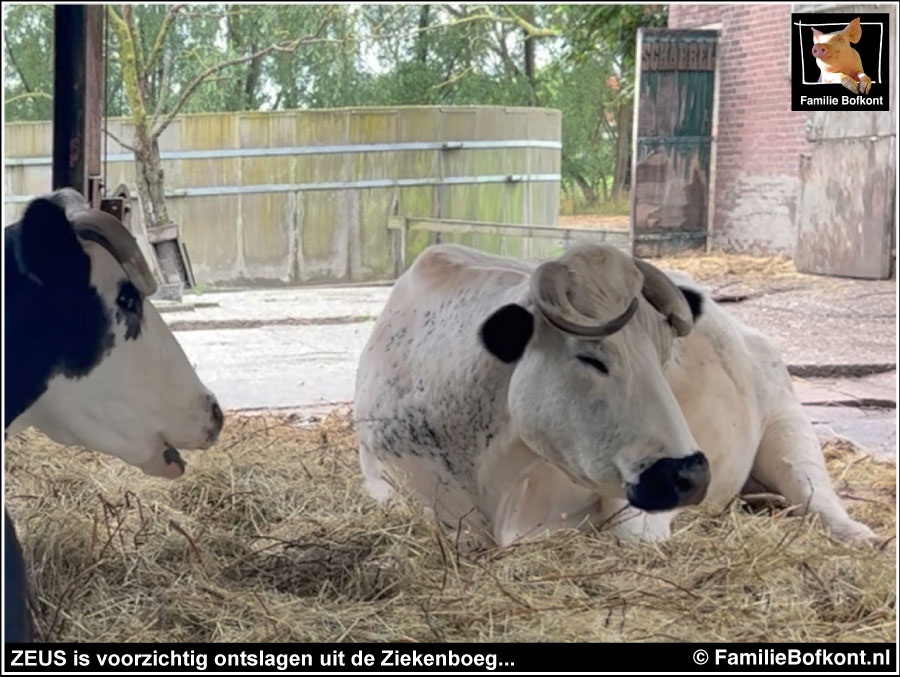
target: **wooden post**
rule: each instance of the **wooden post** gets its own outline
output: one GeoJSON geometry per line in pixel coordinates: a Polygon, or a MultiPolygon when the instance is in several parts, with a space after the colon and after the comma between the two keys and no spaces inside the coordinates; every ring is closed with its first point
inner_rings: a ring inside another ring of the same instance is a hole
{"type": "Polygon", "coordinates": [[[96,209],[100,206],[101,146],[101,125],[103,92],[102,41],[102,5],[57,5],[54,9],[54,78],[52,190],[70,186],[82,193],[96,209]]]}

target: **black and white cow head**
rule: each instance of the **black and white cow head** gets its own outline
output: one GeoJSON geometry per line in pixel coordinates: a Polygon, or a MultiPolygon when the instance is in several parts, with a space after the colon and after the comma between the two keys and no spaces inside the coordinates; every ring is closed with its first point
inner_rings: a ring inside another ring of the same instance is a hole
{"type": "Polygon", "coordinates": [[[610,246],[583,245],[536,267],[518,302],[499,307],[481,326],[481,345],[502,361],[513,366],[507,397],[509,414],[517,436],[531,448],[582,484],[602,489],[606,495],[627,497],[634,507],[653,511],[698,503],[704,498],[710,478],[707,459],[699,450],[662,369],[670,355],[674,339],[692,331],[692,311],[682,292],[659,270],[610,246]]]}
{"type": "Polygon", "coordinates": [[[5,279],[6,408],[5,427],[9,435],[33,425],[59,443],[80,445],[121,458],[152,476],[174,478],[182,475],[185,465],[175,447],[206,448],[216,441],[224,419],[215,397],[203,386],[180,346],[148,298],[156,289],[155,281],[131,235],[112,215],[90,209],[82,197],[70,188],[30,202],[21,220],[5,230],[5,279]]]}

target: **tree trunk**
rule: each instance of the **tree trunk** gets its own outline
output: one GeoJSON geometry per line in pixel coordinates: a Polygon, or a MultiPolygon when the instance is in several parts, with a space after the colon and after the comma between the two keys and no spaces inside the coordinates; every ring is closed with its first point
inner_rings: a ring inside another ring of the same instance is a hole
{"type": "MultiPolygon", "coordinates": [[[[525,73],[529,86],[530,105],[537,106],[537,101],[535,73],[535,38],[523,29],[525,37],[524,44],[524,67],[525,73]]],[[[529,5],[523,8],[523,16],[530,22],[534,22],[534,7],[529,5]]]]}
{"type": "Polygon", "coordinates": [[[428,25],[430,5],[426,4],[420,6],[419,17],[419,32],[416,39],[416,44],[417,60],[424,65],[427,61],[428,47],[427,33],[426,29],[428,25]]]}
{"type": "Polygon", "coordinates": [[[596,192],[591,187],[584,177],[580,175],[575,175],[574,179],[579,186],[586,200],[588,206],[592,207],[597,205],[598,199],[596,192]]]}
{"type": "MultiPolygon", "coordinates": [[[[135,126],[134,139],[137,189],[144,221],[144,226],[149,236],[151,229],[167,225],[171,222],[168,213],[164,191],[164,174],[161,164],[158,139],[149,135],[144,125],[135,126]]],[[[187,280],[186,274],[181,265],[180,254],[177,249],[177,245],[170,242],[164,242],[150,247],[155,249],[164,284],[183,282],[187,280]]]]}
{"type": "Polygon", "coordinates": [[[608,202],[609,198],[609,194],[606,176],[601,174],[600,179],[600,185],[602,189],[603,198],[604,202],[608,202]]]}
{"type": "Polygon", "coordinates": [[[164,174],[161,163],[158,140],[149,136],[146,129],[142,126],[135,126],[135,158],[137,166],[136,171],[137,186],[143,213],[145,226],[151,228],[167,225],[170,221],[168,215],[164,192],[164,174]]]}
{"type": "MultiPolygon", "coordinates": [[[[228,47],[233,54],[242,54],[244,50],[244,42],[243,37],[246,29],[243,25],[240,6],[232,5],[225,5],[228,47]]],[[[246,86],[247,80],[236,76],[228,83],[228,95],[226,99],[226,110],[241,110],[246,99],[246,86]]]]}
{"type": "MultiPolygon", "coordinates": [[[[256,91],[261,76],[262,66],[262,58],[249,62],[245,83],[243,101],[243,110],[257,110],[256,91]]],[[[255,53],[259,49],[257,45],[253,43],[250,50],[251,53],[255,53]]]]}
{"type": "Polygon", "coordinates": [[[633,103],[630,101],[620,103],[617,113],[616,129],[617,133],[616,154],[612,193],[614,199],[620,196],[630,188],[631,170],[632,110],[633,103]]]}

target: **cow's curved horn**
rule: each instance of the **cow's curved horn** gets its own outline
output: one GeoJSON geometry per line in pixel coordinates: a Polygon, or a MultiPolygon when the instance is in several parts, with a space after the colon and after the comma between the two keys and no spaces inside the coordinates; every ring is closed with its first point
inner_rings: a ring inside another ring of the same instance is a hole
{"type": "Polygon", "coordinates": [[[102,211],[90,209],[82,209],[71,212],[68,216],[77,234],[84,239],[98,242],[111,252],[122,266],[131,281],[144,296],[150,296],[157,291],[157,283],[144,258],[136,241],[120,221],[110,214],[102,211]]]}
{"type": "Polygon", "coordinates": [[[536,306],[546,320],[552,325],[564,332],[582,338],[598,338],[611,335],[623,328],[634,314],[638,306],[638,298],[633,298],[622,314],[609,319],[601,319],[589,317],[575,308],[569,299],[568,292],[571,279],[568,267],[558,261],[549,261],[538,266],[531,278],[531,295],[536,306]]]}
{"type": "Polygon", "coordinates": [[[676,285],[661,271],[647,262],[635,258],[634,262],[643,275],[644,280],[642,292],[647,301],[666,317],[679,336],[685,336],[691,332],[693,325],[693,320],[691,310],[684,296],[676,285]]]}

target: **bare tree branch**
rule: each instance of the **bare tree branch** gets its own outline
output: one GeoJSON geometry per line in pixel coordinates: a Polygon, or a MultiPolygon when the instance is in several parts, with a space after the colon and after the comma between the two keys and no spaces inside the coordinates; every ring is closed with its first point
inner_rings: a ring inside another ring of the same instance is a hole
{"type": "Polygon", "coordinates": [[[452,75],[443,82],[429,87],[429,91],[446,88],[451,86],[467,75],[467,74],[474,69],[470,66],[456,74],[452,75]]]}
{"type": "Polygon", "coordinates": [[[147,72],[152,71],[155,62],[161,53],[164,46],[165,39],[170,29],[180,10],[187,5],[175,5],[167,14],[163,21],[147,60],[145,68],[147,72]]]}
{"type": "Polygon", "coordinates": [[[213,12],[191,11],[182,12],[181,15],[186,18],[217,18],[221,19],[233,16],[252,14],[259,10],[253,9],[228,9],[222,12],[213,12]]]}
{"type": "Polygon", "coordinates": [[[117,143],[124,148],[134,153],[137,153],[137,150],[132,146],[126,143],[121,140],[107,128],[104,128],[104,132],[117,143]]]}
{"type": "Polygon", "coordinates": [[[151,138],[155,140],[162,134],[182,108],[196,89],[210,77],[229,67],[262,58],[276,52],[294,52],[302,45],[306,45],[315,42],[324,30],[331,18],[332,12],[329,11],[313,34],[299,38],[291,42],[271,45],[252,54],[221,62],[208,68],[187,85],[173,108],[156,128],[151,131],[151,138]]]}
{"type": "Polygon", "coordinates": [[[142,102],[148,102],[147,81],[148,70],[145,68],[143,55],[142,36],[134,22],[133,5],[122,5],[122,18],[129,33],[133,45],[133,49],[138,86],[141,93],[142,102]]]}
{"type": "Polygon", "coordinates": [[[31,98],[41,98],[52,99],[53,97],[49,94],[39,91],[30,91],[28,92],[24,92],[8,98],[5,98],[4,105],[8,105],[16,101],[31,98]]]}
{"type": "Polygon", "coordinates": [[[22,82],[27,94],[33,91],[32,87],[29,85],[24,73],[17,62],[10,46],[10,42],[7,40],[5,44],[10,61],[12,64],[22,82]]]}
{"type": "Polygon", "coordinates": [[[450,5],[443,4],[439,7],[448,13],[458,18],[461,18],[467,16],[466,12],[455,8],[450,5]]]}
{"type": "Polygon", "coordinates": [[[139,62],[135,53],[136,47],[127,23],[111,4],[107,8],[111,27],[119,42],[122,74],[125,86],[127,99],[132,111],[132,115],[137,125],[141,125],[146,114],[143,91],[140,82],[142,74],[138,69],[139,62]]]}
{"type": "Polygon", "coordinates": [[[386,34],[378,33],[375,29],[381,29],[387,19],[376,25],[365,39],[374,40],[397,38],[404,39],[413,39],[419,35],[429,31],[444,30],[478,22],[490,22],[517,26],[525,31],[529,37],[540,38],[559,37],[560,33],[557,29],[539,28],[519,17],[510,11],[511,16],[499,16],[493,13],[490,8],[482,5],[473,6],[480,11],[470,14],[447,5],[436,5],[454,18],[450,21],[433,23],[429,25],[386,34]]]}
{"type": "Polygon", "coordinates": [[[489,42],[485,43],[489,49],[501,57],[505,67],[511,70],[516,77],[520,77],[522,73],[509,54],[506,43],[506,36],[502,28],[499,24],[494,27],[495,31],[496,45],[489,42]]]}
{"type": "Polygon", "coordinates": [[[165,101],[170,79],[172,62],[173,58],[171,52],[166,52],[162,58],[162,75],[160,79],[160,83],[156,93],[157,99],[153,115],[153,124],[155,124],[161,113],[165,101]]]}
{"type": "Polygon", "coordinates": [[[512,23],[525,31],[527,37],[538,38],[558,37],[560,33],[557,29],[545,28],[539,28],[514,12],[508,4],[503,6],[508,16],[499,16],[493,13],[488,6],[480,6],[481,11],[473,14],[466,14],[448,5],[443,4],[439,6],[457,19],[444,25],[432,26],[428,28],[453,26],[476,21],[482,21],[486,20],[503,23],[512,23]]]}
{"type": "Polygon", "coordinates": [[[488,10],[486,12],[467,15],[446,23],[432,24],[421,30],[429,30],[450,28],[479,21],[511,21],[511,19],[506,19],[496,16],[488,10]]]}
{"type": "MultiPolygon", "coordinates": [[[[540,28],[531,23],[513,11],[509,5],[504,5],[504,10],[508,13],[515,24],[525,31],[527,38],[542,38],[555,37],[559,36],[559,31],[555,29],[544,28],[540,28]]],[[[497,20],[505,20],[500,17],[496,17],[497,20]]]]}
{"type": "Polygon", "coordinates": [[[408,7],[404,5],[398,5],[385,17],[377,24],[371,28],[371,33],[377,35],[385,24],[396,15],[408,7]]]}

